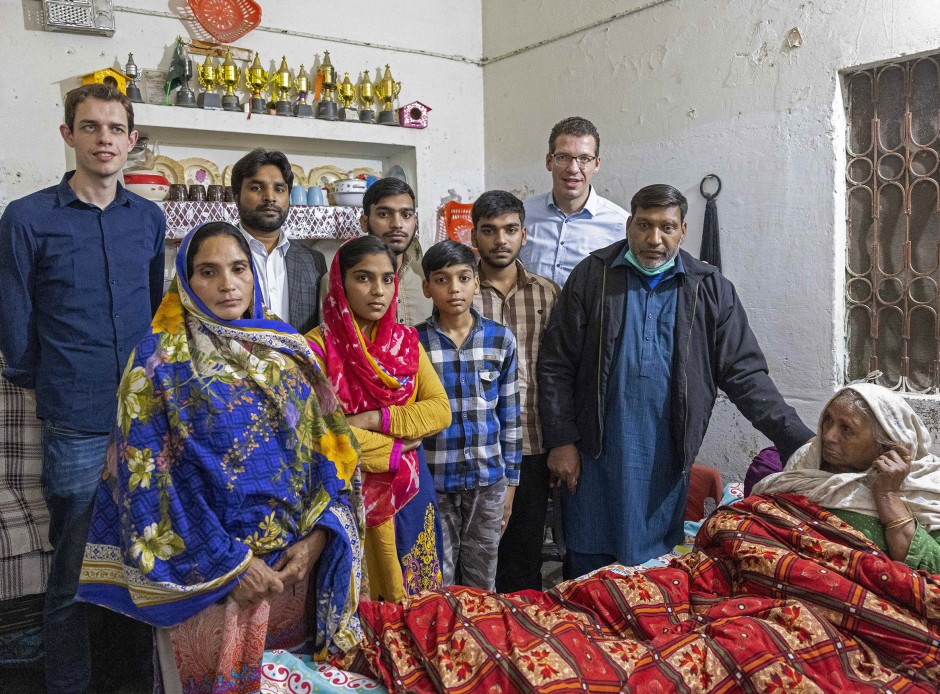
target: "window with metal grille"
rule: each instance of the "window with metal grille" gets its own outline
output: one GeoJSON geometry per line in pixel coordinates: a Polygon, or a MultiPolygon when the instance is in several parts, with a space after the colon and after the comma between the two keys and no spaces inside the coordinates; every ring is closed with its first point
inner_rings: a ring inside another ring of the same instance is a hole
{"type": "Polygon", "coordinates": [[[843,78],[847,120],[846,149],[847,217],[846,300],[846,381],[856,380],[879,370],[878,384],[907,393],[940,393],[940,291],[940,171],[940,54],[844,73],[843,78]]]}

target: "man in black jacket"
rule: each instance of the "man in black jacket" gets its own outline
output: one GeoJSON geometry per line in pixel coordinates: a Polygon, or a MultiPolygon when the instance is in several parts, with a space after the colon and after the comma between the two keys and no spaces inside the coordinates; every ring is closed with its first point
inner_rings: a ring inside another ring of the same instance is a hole
{"type": "Polygon", "coordinates": [[[568,548],[563,574],[569,579],[612,562],[636,564],[668,551],[682,539],[682,523],[691,467],[702,443],[719,387],[754,426],[776,444],[784,460],[813,435],[777,390],[733,285],[715,269],[679,249],[686,232],[687,201],[679,191],[665,184],[645,187],[632,198],[626,240],[593,252],[573,270],[562,292],[545,333],[539,360],[539,401],[549,469],[555,479],[565,485],[562,498],[565,537],[568,548]]]}

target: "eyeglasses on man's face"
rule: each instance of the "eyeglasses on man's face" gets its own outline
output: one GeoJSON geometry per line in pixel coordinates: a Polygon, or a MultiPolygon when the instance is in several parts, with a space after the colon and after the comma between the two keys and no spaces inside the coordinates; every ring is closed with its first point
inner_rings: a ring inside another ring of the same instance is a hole
{"type": "Polygon", "coordinates": [[[552,160],[555,166],[561,168],[568,168],[573,160],[577,164],[578,168],[583,170],[597,160],[597,156],[583,155],[575,157],[562,153],[551,154],[552,160]]]}

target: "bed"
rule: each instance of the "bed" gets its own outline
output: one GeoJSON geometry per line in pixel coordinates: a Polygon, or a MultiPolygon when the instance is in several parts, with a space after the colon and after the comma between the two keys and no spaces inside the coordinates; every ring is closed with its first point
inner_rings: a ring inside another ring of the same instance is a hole
{"type": "Polygon", "coordinates": [[[578,691],[722,692],[741,691],[937,692],[940,681],[940,576],[917,572],[888,558],[839,518],[795,495],[753,496],[720,508],[701,525],[693,549],[654,568],[610,567],[544,592],[527,591],[504,596],[458,586],[424,593],[398,605],[370,601],[359,607],[366,638],[335,665],[379,679],[392,691],[427,692],[545,692],[578,691]]]}

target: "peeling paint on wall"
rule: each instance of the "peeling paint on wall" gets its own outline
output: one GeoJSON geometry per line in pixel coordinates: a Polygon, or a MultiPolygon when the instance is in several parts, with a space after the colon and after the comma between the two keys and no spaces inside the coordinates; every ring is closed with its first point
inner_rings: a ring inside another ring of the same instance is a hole
{"type": "Polygon", "coordinates": [[[801,47],[803,42],[803,38],[801,33],[796,26],[789,31],[785,40],[785,49],[793,49],[801,47]]]}
{"type": "Polygon", "coordinates": [[[931,452],[940,455],[940,407],[938,407],[937,399],[929,397],[911,397],[906,400],[922,420],[929,431],[933,440],[932,441],[931,452]]]}
{"type": "Polygon", "coordinates": [[[769,19],[760,22],[754,27],[751,50],[735,53],[732,57],[728,74],[725,80],[725,87],[733,87],[757,83],[761,78],[761,68],[773,68],[775,64],[775,56],[779,43],[776,33],[772,27],[769,19]]]}

